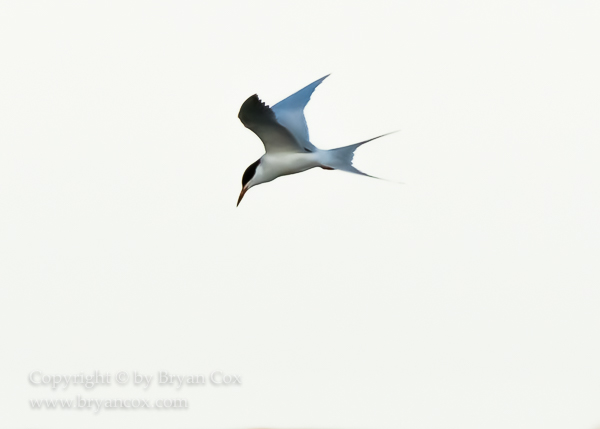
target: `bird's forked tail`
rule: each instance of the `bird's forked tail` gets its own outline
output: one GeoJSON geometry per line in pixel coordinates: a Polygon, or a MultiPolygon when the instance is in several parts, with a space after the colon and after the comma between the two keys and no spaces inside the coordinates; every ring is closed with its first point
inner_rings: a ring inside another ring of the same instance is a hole
{"type": "Polygon", "coordinates": [[[355,168],[352,164],[353,157],[356,149],[366,143],[393,133],[398,131],[385,134],[366,140],[362,142],[338,148],[327,150],[327,162],[323,164],[326,167],[366,176],[371,177],[376,177],[365,173],[355,168]]]}

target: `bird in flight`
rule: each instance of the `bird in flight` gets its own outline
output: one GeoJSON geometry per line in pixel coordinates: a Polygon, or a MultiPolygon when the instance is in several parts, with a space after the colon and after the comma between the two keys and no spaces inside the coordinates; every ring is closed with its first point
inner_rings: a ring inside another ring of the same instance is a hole
{"type": "Polygon", "coordinates": [[[255,93],[242,104],[238,116],[244,126],[254,132],[263,142],[266,153],[246,169],[242,178],[242,188],[237,204],[238,206],[248,190],[254,186],[271,181],[281,176],[299,173],[317,167],[329,170],[340,170],[370,177],[374,177],[360,171],[351,164],[356,149],[366,143],[392,133],[381,135],[362,142],[343,147],[327,150],[319,149],[310,142],[307,124],[304,114],[304,109],[316,87],[329,75],[317,80],[271,107],[262,102],[255,93]]]}

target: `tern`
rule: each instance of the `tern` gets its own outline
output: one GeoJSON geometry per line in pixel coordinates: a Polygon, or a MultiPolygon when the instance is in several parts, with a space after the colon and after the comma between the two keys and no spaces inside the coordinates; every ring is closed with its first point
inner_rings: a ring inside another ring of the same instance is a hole
{"type": "Polygon", "coordinates": [[[266,153],[246,169],[242,178],[242,189],[237,202],[238,206],[249,189],[257,185],[271,181],[281,176],[299,173],[317,167],[329,170],[339,170],[369,177],[373,177],[355,168],[352,163],[355,150],[362,145],[378,138],[391,134],[387,133],[355,144],[328,150],[319,149],[310,142],[307,124],[304,114],[304,109],[317,86],[330,75],[326,75],[312,83],[271,107],[265,104],[256,94],[251,96],[242,104],[238,116],[244,126],[254,132],[264,144],[266,153]]]}

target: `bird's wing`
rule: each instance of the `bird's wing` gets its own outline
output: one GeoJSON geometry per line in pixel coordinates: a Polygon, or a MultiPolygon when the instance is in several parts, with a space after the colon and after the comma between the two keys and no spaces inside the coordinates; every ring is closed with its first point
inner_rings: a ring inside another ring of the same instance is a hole
{"type": "Polygon", "coordinates": [[[304,88],[300,90],[273,106],[272,110],[275,114],[278,122],[289,130],[294,136],[300,144],[310,151],[316,151],[315,147],[309,140],[309,133],[304,113],[304,109],[316,87],[330,75],[327,75],[310,84],[304,88]]]}
{"type": "Polygon", "coordinates": [[[285,152],[306,152],[304,148],[287,128],[277,121],[275,114],[270,107],[260,100],[256,94],[247,99],[242,105],[238,116],[244,126],[254,132],[262,141],[265,147],[266,153],[285,152]]]}

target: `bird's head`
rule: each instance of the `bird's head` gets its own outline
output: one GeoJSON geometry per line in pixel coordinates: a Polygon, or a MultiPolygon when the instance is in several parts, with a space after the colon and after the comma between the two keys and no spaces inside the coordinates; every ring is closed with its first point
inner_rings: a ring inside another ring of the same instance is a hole
{"type": "Polygon", "coordinates": [[[261,178],[260,169],[260,159],[250,165],[245,171],[242,178],[242,188],[237,204],[238,207],[245,194],[250,188],[265,181],[259,179],[261,178]]]}

